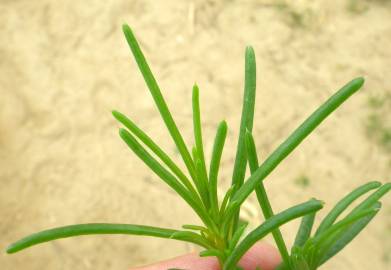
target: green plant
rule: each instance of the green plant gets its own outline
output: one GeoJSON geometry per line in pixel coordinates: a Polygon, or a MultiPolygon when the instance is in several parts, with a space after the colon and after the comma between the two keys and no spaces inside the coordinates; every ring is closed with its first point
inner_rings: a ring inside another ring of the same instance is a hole
{"type": "Polygon", "coordinates": [[[315,199],[299,204],[277,214],[274,214],[262,182],[287,155],[291,153],[320,123],[363,85],[364,81],[361,77],[353,80],[332,96],[302,123],[260,166],[253,137],[251,132],[253,124],[256,82],[256,68],[254,50],[250,47],[246,47],[245,60],[245,75],[244,98],[239,136],[231,186],[220,203],[217,196],[217,185],[220,162],[227,132],[227,125],[224,120],[218,126],[209,168],[206,163],[203,145],[198,87],[194,85],[192,98],[193,112],[194,136],[195,145],[190,152],[184,141],[170,112],[155,79],[132,31],[128,26],[124,24],[123,31],[132,52],[160,113],[188,171],[188,175],[146,134],[133,122],[123,114],[113,110],[113,116],[126,127],[119,130],[119,135],[128,146],[149,168],[182,197],[185,201],[198,215],[204,225],[183,225],[183,230],[178,230],[128,224],[84,224],[67,226],[43,231],[28,236],[10,245],[6,252],[13,253],[37,244],[65,237],[93,234],[123,234],[153,236],[190,242],[205,248],[199,256],[216,256],[224,270],[238,269],[237,263],[247,250],[266,235],[272,233],[283,260],[278,269],[315,269],[337,253],[363,229],[376,214],[380,207],[379,199],[391,189],[391,184],[382,185],[377,182],[372,182],[358,188],[343,198],[323,220],[315,233],[311,234],[315,213],[322,208],[323,203],[315,199]],[[246,235],[245,231],[247,224],[239,220],[239,212],[242,204],[254,190],[266,221],[246,235]],[[298,217],[303,217],[294,245],[290,253],[279,229],[280,226],[298,217]],[[337,219],[348,206],[361,196],[374,189],[378,189],[342,219],[336,223],[337,219]],[[247,162],[250,168],[251,176],[244,182],[247,162]]]}

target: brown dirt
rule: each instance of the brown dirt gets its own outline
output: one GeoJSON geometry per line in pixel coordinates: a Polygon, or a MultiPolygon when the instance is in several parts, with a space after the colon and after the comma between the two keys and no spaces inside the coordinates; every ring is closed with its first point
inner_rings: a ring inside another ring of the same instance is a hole
{"type": "MultiPolygon", "coordinates": [[[[327,202],[326,211],[342,196],[353,188],[369,180],[391,181],[391,155],[379,142],[368,137],[366,130],[368,117],[372,112],[367,100],[391,92],[391,1],[296,1],[294,5],[283,1],[229,0],[169,1],[37,1],[13,1],[1,0],[0,5],[0,175],[0,246],[3,251],[6,245],[22,236],[45,228],[75,223],[96,222],[122,222],[177,227],[184,223],[198,222],[187,206],[155,177],[124,145],[117,136],[117,124],[110,115],[110,110],[115,108],[129,115],[170,153],[178,157],[128,49],[120,29],[122,23],[127,22],[133,27],[150,62],[175,117],[186,139],[190,144],[192,128],[190,101],[192,84],[196,81],[200,84],[206,153],[210,153],[216,125],[222,118],[227,120],[230,130],[222,164],[221,191],[228,187],[238,129],[243,83],[243,54],[245,46],[250,44],[255,48],[258,67],[258,90],[254,132],[260,154],[264,158],[313,110],[334,91],[355,76],[366,76],[365,89],[353,97],[300,146],[266,181],[276,212],[314,196],[327,202]]],[[[1,269],[123,269],[177,255],[191,250],[192,246],[167,240],[117,236],[92,236],[57,241],[10,256],[2,253],[0,257],[1,269]]],[[[391,203],[390,196],[384,200],[385,208],[363,234],[323,269],[389,269],[391,264],[391,203]]],[[[253,197],[242,212],[254,225],[262,220],[253,197]]],[[[297,223],[282,228],[291,244],[297,223]]],[[[384,113],[391,112],[390,108],[383,108],[384,113]]]]}

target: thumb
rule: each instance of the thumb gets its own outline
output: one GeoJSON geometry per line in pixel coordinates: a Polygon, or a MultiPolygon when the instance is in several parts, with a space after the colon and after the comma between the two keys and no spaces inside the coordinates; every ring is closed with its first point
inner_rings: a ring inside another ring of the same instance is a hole
{"type": "MultiPolygon", "coordinates": [[[[213,257],[201,257],[196,253],[192,253],[151,265],[143,267],[136,268],[131,270],[167,270],[171,268],[191,270],[220,270],[220,268],[217,259],[213,257]]],[[[267,244],[263,243],[258,243],[251,248],[243,257],[239,262],[239,266],[243,267],[246,270],[254,270],[258,267],[263,270],[274,270],[281,261],[280,255],[277,250],[273,247],[267,244]]]]}

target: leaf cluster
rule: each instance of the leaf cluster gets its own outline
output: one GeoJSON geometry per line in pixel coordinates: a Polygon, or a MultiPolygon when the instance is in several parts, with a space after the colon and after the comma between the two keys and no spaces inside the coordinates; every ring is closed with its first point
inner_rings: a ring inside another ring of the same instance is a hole
{"type": "Polygon", "coordinates": [[[208,166],[203,144],[199,98],[200,92],[198,86],[194,85],[192,91],[192,100],[194,139],[195,144],[190,149],[186,144],[169,109],[158,84],[132,31],[128,26],[124,24],[123,29],[127,41],[138,66],[170,135],[178,150],[187,171],[181,170],[179,165],[147,134],[125,115],[117,111],[113,111],[113,115],[123,126],[119,131],[119,135],[126,144],[144,163],[152,171],[181,197],[191,207],[201,220],[202,225],[185,225],[179,230],[129,224],[113,224],[101,223],[72,225],[43,231],[28,236],[8,246],[7,253],[13,253],[34,245],[61,238],[93,234],[118,234],[152,236],[190,242],[203,248],[199,256],[215,256],[219,261],[223,270],[237,270],[240,258],[259,240],[271,233],[283,259],[279,269],[287,269],[298,270],[315,269],[336,254],[354,238],[369,222],[376,214],[381,205],[379,199],[390,190],[390,184],[381,185],[377,182],[371,182],[356,189],[341,200],[323,220],[315,233],[311,234],[316,212],[324,206],[321,201],[314,199],[293,206],[279,213],[274,213],[263,183],[264,179],[328,116],[363,85],[364,80],[360,78],[355,79],[345,85],[316,110],[284,141],[260,165],[252,132],[254,116],[256,85],[256,66],[254,50],[250,47],[245,48],[245,79],[243,103],[239,135],[232,177],[232,184],[220,201],[217,190],[221,158],[227,134],[227,123],[223,121],[218,125],[208,166]],[[239,213],[242,204],[254,190],[266,221],[252,231],[246,232],[247,224],[239,220],[239,213]],[[286,223],[301,216],[302,220],[294,245],[289,252],[279,227],[286,223]],[[376,190],[341,220],[337,220],[347,207],[363,195],[376,188],[376,190]],[[247,166],[252,174],[245,180],[247,166]]]}

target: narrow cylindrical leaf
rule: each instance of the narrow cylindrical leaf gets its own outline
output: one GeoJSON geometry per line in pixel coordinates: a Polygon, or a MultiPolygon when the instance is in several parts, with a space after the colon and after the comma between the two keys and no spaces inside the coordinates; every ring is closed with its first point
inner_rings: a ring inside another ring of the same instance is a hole
{"type": "Polygon", "coordinates": [[[182,228],[191,230],[202,231],[207,231],[207,228],[203,226],[188,224],[184,224],[186,225],[182,225],[182,228]]]}
{"type": "Polygon", "coordinates": [[[364,78],[357,78],[348,83],[332,96],[322,105],[293,132],[263,163],[235,194],[230,203],[234,206],[226,212],[229,214],[237,212],[237,209],[244,201],[261,181],[273,171],[275,167],[303,141],[322,121],[336,109],[347,99],[353,94],[360,89],[364,82],[364,78]]]}
{"type": "Polygon", "coordinates": [[[224,257],[224,253],[222,251],[215,249],[208,249],[210,250],[206,250],[199,253],[199,256],[202,257],[209,257],[209,256],[221,258],[224,257]]]}
{"type": "MultiPolygon", "coordinates": [[[[42,243],[62,238],[84,235],[101,234],[122,234],[135,235],[150,236],[162,238],[172,238],[172,235],[178,231],[176,230],[147,226],[127,224],[117,224],[95,223],[90,224],[83,224],[66,226],[42,231],[28,236],[10,245],[7,249],[7,253],[14,253],[23,249],[42,243]]],[[[196,243],[191,239],[186,239],[185,241],[196,243]]],[[[176,239],[180,241],[184,239],[176,239]]]]}
{"type": "Polygon", "coordinates": [[[379,208],[369,208],[371,209],[366,209],[347,217],[330,227],[322,233],[314,237],[313,240],[314,244],[319,245],[319,246],[324,242],[328,240],[332,237],[334,233],[338,232],[338,231],[348,227],[353,223],[360,219],[364,217],[369,216],[379,211],[381,209],[379,208]]]}
{"type": "MultiPolygon", "coordinates": [[[[232,178],[232,185],[235,186],[233,192],[234,196],[238,188],[240,188],[243,183],[245,175],[247,161],[246,157],[245,142],[245,136],[246,130],[252,131],[253,126],[253,122],[255,102],[256,86],[256,64],[255,55],[254,51],[252,47],[247,47],[245,53],[245,80],[243,102],[241,119],[239,135],[235,160],[232,178]]],[[[236,209],[235,217],[233,220],[233,230],[235,232],[239,216],[239,209],[236,209]]]]}
{"type": "Polygon", "coordinates": [[[204,223],[209,225],[212,223],[210,218],[200,203],[198,202],[196,197],[187,190],[185,189],[183,185],[179,183],[175,177],[168,171],[164,168],[146,151],[143,148],[137,141],[129,132],[124,129],[120,129],[120,136],[134,153],[154,172],[183,198],[194,210],[197,213],[204,223]]]}
{"type": "Polygon", "coordinates": [[[240,259],[255,243],[280,226],[290,221],[291,220],[318,210],[322,208],[323,206],[322,202],[313,199],[309,201],[290,208],[272,217],[267,220],[261,225],[254,230],[243,239],[230,255],[227,259],[224,265],[224,270],[232,270],[236,265],[240,259]]]}
{"type": "Polygon", "coordinates": [[[196,178],[200,185],[200,194],[206,209],[210,209],[210,200],[209,195],[208,180],[205,178],[206,176],[203,171],[203,166],[201,161],[198,157],[195,161],[196,169],[196,178]]]}
{"type": "Polygon", "coordinates": [[[251,173],[255,172],[258,168],[259,167],[258,156],[256,149],[255,141],[253,137],[251,132],[248,130],[246,130],[245,139],[246,153],[249,164],[250,170],[251,173]]]}
{"type": "Polygon", "coordinates": [[[368,183],[363,185],[357,188],[351,192],[346,196],[340,200],[324,219],[323,219],[316,232],[315,235],[317,235],[329,228],[346,208],[353,203],[356,199],[365,194],[369,191],[379,187],[381,186],[381,182],[370,182],[368,183]]]}
{"type": "Polygon", "coordinates": [[[248,223],[245,223],[240,226],[239,227],[233,235],[231,240],[229,242],[229,247],[227,247],[231,250],[233,250],[236,246],[243,234],[245,230],[248,225],[248,223]]]}
{"type": "Polygon", "coordinates": [[[301,223],[293,245],[295,247],[300,247],[304,245],[306,241],[310,238],[312,229],[314,222],[316,213],[311,213],[303,217],[301,223]]]}
{"type": "Polygon", "coordinates": [[[208,178],[206,168],[203,145],[202,133],[201,120],[200,106],[199,97],[199,89],[197,85],[194,85],[193,88],[192,99],[193,115],[194,137],[199,160],[200,158],[201,165],[202,177],[206,179],[208,178]]]}
{"type": "Polygon", "coordinates": [[[382,186],[356,207],[349,213],[347,217],[351,216],[357,213],[363,211],[361,210],[367,209],[379,202],[377,201],[391,190],[391,183],[387,183],[382,186]]]}
{"type": "MultiPolygon", "coordinates": [[[[225,258],[225,255],[223,251],[216,249],[211,248],[204,251],[201,251],[199,254],[200,257],[216,257],[218,260],[220,265],[222,265],[225,258]]],[[[239,270],[238,268],[237,270],[239,270]]]]}
{"type": "MultiPolygon", "coordinates": [[[[339,239],[341,234],[345,231],[348,231],[354,223],[364,218],[369,217],[373,215],[378,212],[379,208],[369,208],[371,209],[366,209],[348,217],[347,217],[333,225],[323,232],[311,239],[311,248],[315,248],[317,252],[316,256],[310,260],[309,264],[315,269],[319,266],[322,259],[333,243],[339,239]]],[[[305,249],[309,247],[307,244],[304,248],[306,253],[308,254],[308,250],[305,249]]]]}
{"type": "Polygon", "coordinates": [[[211,246],[204,237],[194,232],[186,231],[178,231],[174,233],[173,233],[170,238],[173,239],[180,240],[188,242],[196,243],[201,246],[205,248],[211,248],[211,246]]]}
{"type": "MultiPolygon", "coordinates": [[[[339,233],[335,240],[330,247],[328,247],[323,256],[320,260],[319,266],[324,263],[339,252],[357,236],[370,222],[376,215],[378,211],[373,212],[373,213],[363,217],[355,222],[346,230],[339,233]]],[[[381,209],[381,203],[379,202],[374,205],[374,209],[375,208],[381,209]]]]}
{"type": "Polygon", "coordinates": [[[219,214],[221,220],[225,215],[225,211],[229,201],[231,198],[232,193],[233,189],[232,185],[227,191],[225,194],[221,204],[219,214]]]}
{"type": "Polygon", "coordinates": [[[202,165],[198,155],[197,148],[193,146],[192,151],[193,158],[195,165],[196,170],[196,174],[193,180],[193,181],[205,207],[205,208],[209,210],[209,201],[208,186],[208,182],[206,178],[205,180],[205,176],[202,171],[202,165]]]}
{"type": "Polygon", "coordinates": [[[195,178],[195,167],[192,161],[191,156],[173,118],[164,99],[160,89],[154,76],[136,39],[131,29],[128,25],[123,25],[123,31],[127,41],[136,61],[139,68],[150,91],[152,96],[163,119],[172,138],[178,149],[191,176],[195,178]]]}
{"type": "MultiPolygon", "coordinates": [[[[258,157],[255,144],[255,141],[250,131],[247,130],[245,139],[246,143],[246,147],[247,157],[249,164],[251,174],[257,170],[259,166],[258,161],[258,157]]],[[[264,216],[266,220],[274,215],[270,202],[265,189],[262,181],[255,188],[257,199],[258,201],[264,216]]],[[[285,264],[289,265],[289,254],[286,245],[279,228],[276,228],[272,233],[274,239],[279,250],[283,260],[285,264]]]]}
{"type": "Polygon", "coordinates": [[[212,156],[210,164],[209,177],[209,192],[211,204],[213,210],[217,215],[218,211],[218,203],[217,184],[219,168],[222,154],[227,133],[227,125],[225,121],[222,121],[218,126],[214,142],[212,156]]]}
{"type": "Polygon", "coordinates": [[[196,194],[196,192],[193,186],[189,180],[186,176],[181,170],[171,159],[158,145],[131,120],[121,113],[116,111],[111,112],[115,118],[120,122],[149,148],[158,157],[164,162],[167,166],[178,178],[189,190],[191,193],[196,194]]]}

